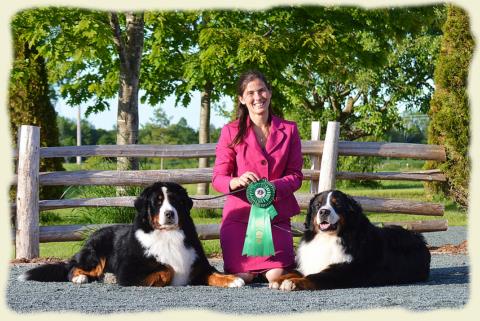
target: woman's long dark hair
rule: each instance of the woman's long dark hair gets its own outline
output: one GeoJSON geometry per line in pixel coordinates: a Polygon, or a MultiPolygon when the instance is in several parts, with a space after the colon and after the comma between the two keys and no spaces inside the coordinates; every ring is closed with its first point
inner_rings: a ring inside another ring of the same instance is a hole
{"type": "MultiPolygon", "coordinates": [[[[242,96],[248,83],[256,79],[263,81],[270,93],[272,90],[271,86],[264,75],[260,71],[254,70],[250,70],[243,73],[240,77],[237,83],[236,94],[237,92],[237,118],[239,121],[239,129],[237,134],[232,141],[231,146],[234,146],[242,142],[247,130],[247,120],[249,116],[248,110],[245,104],[242,104],[238,98],[238,97],[242,96]]],[[[268,108],[269,108],[269,114],[268,121],[270,124],[272,113],[271,102],[268,108]]]]}

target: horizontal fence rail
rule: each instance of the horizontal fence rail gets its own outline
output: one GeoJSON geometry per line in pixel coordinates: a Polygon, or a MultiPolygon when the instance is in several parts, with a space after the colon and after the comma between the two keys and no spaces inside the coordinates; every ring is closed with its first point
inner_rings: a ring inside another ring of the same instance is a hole
{"type": "Polygon", "coordinates": [[[446,181],[445,175],[439,170],[434,169],[434,170],[417,171],[407,172],[374,172],[370,173],[366,172],[365,173],[359,172],[336,172],[336,179],[345,180],[388,180],[411,181],[437,181],[442,182],[446,181]]]}
{"type": "MultiPolygon", "coordinates": [[[[113,185],[118,186],[147,185],[159,181],[169,181],[176,182],[180,184],[186,184],[207,183],[211,182],[213,172],[213,168],[192,168],[188,169],[154,170],[131,170],[127,171],[105,170],[72,171],[50,172],[43,172],[39,174],[39,184],[44,186],[95,185],[113,185]]],[[[376,172],[372,173],[350,172],[336,172],[336,179],[343,180],[384,180],[419,181],[446,181],[444,174],[438,170],[424,170],[426,171],[398,172],[376,172]]],[[[320,171],[318,170],[303,169],[304,180],[318,180],[320,171]]],[[[12,184],[17,185],[17,176],[14,176],[12,184]]]]}
{"type": "MultiPolygon", "coordinates": [[[[444,206],[441,204],[425,202],[397,199],[388,199],[364,197],[353,197],[362,207],[367,212],[407,214],[433,216],[442,216],[444,211],[444,206]]],[[[135,196],[125,196],[121,197],[86,198],[82,199],[46,200],[39,200],[39,206],[40,211],[81,207],[133,207],[135,196]]],[[[194,200],[194,208],[203,209],[220,209],[224,207],[225,198],[208,199],[212,196],[204,195],[197,195],[191,197],[205,200],[194,200]]],[[[295,193],[295,196],[301,208],[306,210],[311,198],[315,195],[306,193],[295,193]]],[[[12,205],[12,210],[16,209],[15,205],[12,205]]]]}
{"type": "Polygon", "coordinates": [[[394,143],[372,142],[360,142],[340,141],[338,146],[339,154],[343,156],[371,156],[397,158],[406,158],[427,160],[446,161],[446,155],[444,147],[439,145],[416,144],[404,143],[394,143]]]}
{"type": "MultiPolygon", "coordinates": [[[[111,157],[168,158],[190,158],[215,157],[215,143],[209,143],[207,144],[183,145],[101,145],[50,147],[44,147],[40,148],[40,158],[73,157],[79,156],[84,157],[96,156],[111,157]]],[[[436,145],[401,143],[375,142],[358,142],[340,141],[338,144],[338,154],[341,156],[370,156],[400,158],[406,158],[427,160],[446,161],[446,155],[443,146],[436,145]]],[[[320,141],[302,140],[302,153],[306,155],[322,155],[324,142],[320,141]]],[[[14,156],[18,158],[18,150],[13,150],[14,156]]]]}
{"type": "MultiPolygon", "coordinates": [[[[51,226],[40,226],[39,240],[41,243],[52,242],[82,241],[91,233],[97,229],[108,226],[117,225],[125,225],[123,224],[92,224],[88,225],[73,225],[51,226]]],[[[424,232],[443,231],[447,230],[448,226],[447,220],[442,219],[440,220],[417,221],[409,222],[402,222],[374,223],[372,224],[379,226],[401,226],[409,230],[420,232],[424,232]]],[[[198,224],[196,228],[198,235],[201,240],[210,240],[219,239],[220,225],[218,224],[198,224]]],[[[292,236],[302,236],[304,229],[304,224],[300,222],[292,222],[292,236]]],[[[14,234],[12,230],[12,237],[14,238],[14,234]]]]}

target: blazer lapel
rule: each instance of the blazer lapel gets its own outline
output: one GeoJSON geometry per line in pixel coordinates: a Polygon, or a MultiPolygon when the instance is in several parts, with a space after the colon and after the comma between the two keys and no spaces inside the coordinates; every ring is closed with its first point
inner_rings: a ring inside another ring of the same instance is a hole
{"type": "Polygon", "coordinates": [[[265,149],[268,154],[269,154],[278,146],[283,142],[286,136],[285,131],[284,133],[285,128],[283,123],[282,123],[278,117],[272,115],[272,118],[269,132],[269,136],[266,143],[265,149]]]}

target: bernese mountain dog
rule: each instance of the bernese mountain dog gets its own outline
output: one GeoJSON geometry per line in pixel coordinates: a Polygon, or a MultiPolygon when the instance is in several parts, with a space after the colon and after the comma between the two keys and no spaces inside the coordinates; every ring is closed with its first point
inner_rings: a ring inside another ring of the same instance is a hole
{"type": "Polygon", "coordinates": [[[99,229],[92,233],[79,252],[72,257],[68,262],[42,265],[27,271],[19,278],[26,280],[53,282],[69,281],[78,284],[101,280],[105,273],[114,274],[117,283],[122,286],[162,286],[205,285],[224,287],[241,287],[245,282],[239,277],[221,273],[212,266],[207,259],[190,214],[193,203],[186,190],[178,184],[169,182],[157,182],[145,188],[134,203],[137,213],[132,224],[115,225],[99,229]]]}
{"type": "Polygon", "coordinates": [[[386,227],[378,227],[372,224],[364,214],[360,205],[351,197],[337,190],[331,190],[317,194],[311,199],[307,212],[305,223],[305,232],[299,244],[296,257],[297,267],[293,272],[283,275],[269,284],[270,288],[287,291],[298,290],[311,290],[377,286],[409,283],[425,281],[429,278],[431,256],[422,235],[396,226],[386,227]]]}

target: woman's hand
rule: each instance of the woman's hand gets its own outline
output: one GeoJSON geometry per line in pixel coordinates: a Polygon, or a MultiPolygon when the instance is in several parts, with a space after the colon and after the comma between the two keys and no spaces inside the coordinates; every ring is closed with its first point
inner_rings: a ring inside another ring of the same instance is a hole
{"type": "Polygon", "coordinates": [[[259,180],[259,178],[255,173],[251,172],[245,172],[239,177],[232,178],[230,181],[230,190],[236,190],[236,189],[248,186],[250,183],[255,182],[259,180]]]}

